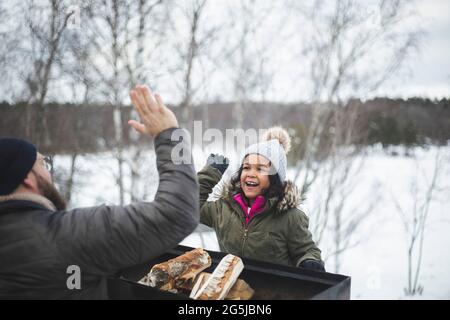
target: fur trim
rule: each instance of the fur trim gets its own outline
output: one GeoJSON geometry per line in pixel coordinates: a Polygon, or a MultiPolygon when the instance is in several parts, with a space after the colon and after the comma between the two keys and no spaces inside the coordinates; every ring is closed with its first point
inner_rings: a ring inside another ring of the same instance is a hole
{"type": "MultiPolygon", "coordinates": [[[[284,198],[278,203],[277,208],[277,212],[285,212],[290,209],[294,208],[298,208],[302,201],[302,197],[300,191],[296,185],[291,181],[286,181],[285,185],[284,194],[284,198]]],[[[221,199],[230,199],[233,195],[237,193],[237,187],[232,185],[230,180],[226,183],[225,183],[221,192],[221,199]]]]}
{"type": "Polygon", "coordinates": [[[301,193],[297,186],[291,181],[289,180],[290,181],[286,181],[284,192],[285,193],[284,197],[279,203],[277,207],[280,212],[283,212],[288,210],[289,209],[294,208],[298,208],[301,202],[302,198],[301,193]]]}
{"type": "Polygon", "coordinates": [[[0,196],[0,202],[13,201],[11,200],[28,201],[33,202],[39,204],[52,211],[56,211],[56,209],[52,202],[46,198],[42,196],[37,194],[25,193],[18,193],[16,194],[12,194],[0,196]]]}

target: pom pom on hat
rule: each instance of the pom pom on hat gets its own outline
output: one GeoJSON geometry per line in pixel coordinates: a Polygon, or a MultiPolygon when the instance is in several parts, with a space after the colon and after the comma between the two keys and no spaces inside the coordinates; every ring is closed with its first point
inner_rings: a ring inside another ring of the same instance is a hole
{"type": "Polygon", "coordinates": [[[291,140],[286,130],[280,127],[272,127],[267,130],[264,134],[261,142],[252,145],[247,148],[244,153],[243,159],[250,154],[258,154],[263,156],[269,160],[279,177],[282,183],[286,180],[287,164],[287,157],[286,155],[289,151],[291,147],[291,140]]]}
{"type": "Polygon", "coordinates": [[[286,154],[290,151],[291,147],[291,140],[287,131],[281,127],[277,126],[278,127],[272,127],[270,128],[264,133],[263,138],[264,141],[276,140],[280,143],[284,150],[286,154]]]}

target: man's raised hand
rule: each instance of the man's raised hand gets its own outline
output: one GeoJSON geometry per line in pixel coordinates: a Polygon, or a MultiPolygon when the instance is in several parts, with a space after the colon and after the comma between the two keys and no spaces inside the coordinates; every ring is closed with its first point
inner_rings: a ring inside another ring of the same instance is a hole
{"type": "Polygon", "coordinates": [[[178,127],[178,123],[176,118],[172,111],[165,106],[161,98],[158,94],[153,95],[149,88],[145,85],[139,85],[130,91],[130,96],[132,103],[140,118],[140,122],[132,120],[128,121],[128,124],[141,134],[155,136],[166,129],[178,127]]]}

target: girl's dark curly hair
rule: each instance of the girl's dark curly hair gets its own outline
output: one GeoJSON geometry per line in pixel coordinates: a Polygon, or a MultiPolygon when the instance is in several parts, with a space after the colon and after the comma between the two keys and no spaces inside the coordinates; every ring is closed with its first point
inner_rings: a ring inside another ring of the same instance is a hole
{"type": "MultiPolygon", "coordinates": [[[[285,187],[285,183],[282,183],[280,179],[278,174],[273,174],[269,176],[270,187],[264,192],[263,196],[267,199],[277,197],[277,205],[284,197],[285,193],[284,191],[285,187]]],[[[241,187],[240,183],[240,179],[243,169],[243,165],[241,165],[238,171],[232,176],[231,181],[231,187],[229,191],[229,196],[233,196],[238,193],[240,193],[245,196],[241,187]]]]}

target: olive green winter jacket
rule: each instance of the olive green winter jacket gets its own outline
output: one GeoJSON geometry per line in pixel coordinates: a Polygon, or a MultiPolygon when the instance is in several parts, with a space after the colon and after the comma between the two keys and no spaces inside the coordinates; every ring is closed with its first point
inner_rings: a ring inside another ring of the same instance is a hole
{"type": "Polygon", "coordinates": [[[230,183],[225,187],[219,200],[215,201],[206,201],[214,186],[221,180],[221,173],[216,169],[207,165],[198,174],[200,189],[200,222],[215,229],[219,243],[221,251],[231,253],[235,255],[280,264],[297,266],[302,262],[309,259],[321,261],[321,252],[314,242],[308,228],[308,217],[297,207],[301,199],[300,194],[294,184],[288,181],[285,188],[285,197],[277,203],[277,198],[267,199],[264,211],[252,218],[246,227],[242,207],[231,197],[237,192],[230,183]]]}

